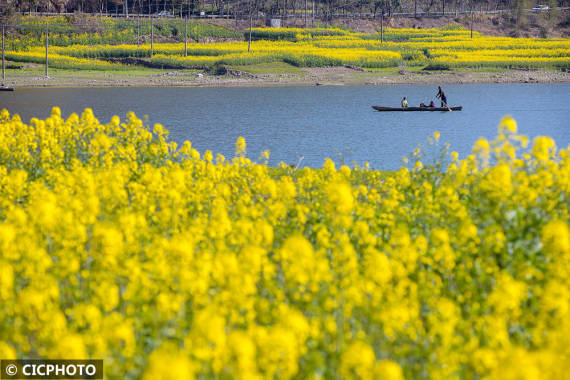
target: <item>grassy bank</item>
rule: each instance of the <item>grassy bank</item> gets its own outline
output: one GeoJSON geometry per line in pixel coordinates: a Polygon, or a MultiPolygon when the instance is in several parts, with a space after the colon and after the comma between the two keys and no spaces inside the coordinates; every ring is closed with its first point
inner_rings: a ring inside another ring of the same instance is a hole
{"type": "Polygon", "coordinates": [[[400,84],[442,84],[465,83],[553,83],[570,82],[570,74],[554,70],[459,69],[454,70],[429,72],[418,68],[390,68],[363,70],[344,67],[312,68],[301,68],[281,62],[250,65],[239,65],[227,66],[224,74],[220,75],[201,69],[160,69],[140,67],[112,71],[61,69],[49,68],[49,78],[45,78],[45,70],[43,66],[34,64],[21,64],[11,63],[7,67],[20,67],[16,69],[10,68],[6,70],[6,79],[3,84],[12,87],[94,87],[103,86],[114,87],[118,86],[153,87],[175,86],[182,87],[210,87],[300,85],[377,85],[400,84]]]}

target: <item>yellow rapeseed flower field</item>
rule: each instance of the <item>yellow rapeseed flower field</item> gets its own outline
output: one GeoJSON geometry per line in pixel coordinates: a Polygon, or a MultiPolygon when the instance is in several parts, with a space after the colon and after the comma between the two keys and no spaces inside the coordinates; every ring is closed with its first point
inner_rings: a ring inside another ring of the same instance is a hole
{"type": "MultiPolygon", "coordinates": [[[[380,33],[367,34],[338,29],[312,28],[254,28],[251,47],[247,41],[233,41],[210,43],[188,42],[185,56],[185,43],[154,43],[152,49],[148,42],[140,46],[125,43],[108,45],[69,44],[69,40],[54,41],[60,45],[51,48],[54,63],[59,60],[59,67],[101,69],[106,70],[111,69],[101,59],[135,57],[156,58],[158,63],[194,68],[218,64],[243,65],[281,61],[302,67],[350,65],[371,68],[409,66],[435,66],[453,68],[467,67],[480,68],[570,68],[570,39],[546,39],[491,37],[475,33],[472,39],[468,30],[446,28],[434,29],[386,29],[381,40],[380,33]],[[71,60],[63,61],[66,56],[82,60],[71,60]]],[[[9,41],[7,45],[9,59],[16,61],[37,61],[43,52],[43,47],[29,45],[34,41],[26,41],[9,41]]],[[[116,64],[111,68],[121,68],[116,64]]]]}
{"type": "MultiPolygon", "coordinates": [[[[46,120],[32,119],[29,125],[4,109],[0,114],[0,358],[102,358],[109,379],[473,379],[566,379],[570,370],[570,162],[569,147],[559,147],[549,137],[538,137],[531,143],[517,132],[516,122],[508,116],[501,121],[496,141],[477,140],[471,155],[461,160],[454,151],[436,165],[409,162],[413,168],[390,173],[336,165],[328,159],[320,169],[273,168],[247,158],[246,140],[237,139],[234,158],[194,150],[189,140],[180,146],[168,140],[168,131],[158,123],[151,128],[130,112],[124,121],[115,116],[107,124],[98,120],[90,109],[63,119],[57,106],[46,120]]],[[[439,133],[430,140],[437,146],[439,133]]]]}

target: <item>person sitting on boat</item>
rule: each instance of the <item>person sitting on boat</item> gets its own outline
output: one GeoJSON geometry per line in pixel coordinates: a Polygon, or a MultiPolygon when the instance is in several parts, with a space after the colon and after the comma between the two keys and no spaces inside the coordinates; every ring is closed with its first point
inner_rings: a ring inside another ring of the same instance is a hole
{"type": "Polygon", "coordinates": [[[448,107],[447,102],[446,96],[444,92],[441,87],[442,86],[438,86],[438,92],[435,97],[441,99],[441,107],[448,107]]]}
{"type": "Polygon", "coordinates": [[[420,107],[424,108],[428,106],[423,102],[421,102],[419,106],[420,107]]]}
{"type": "Polygon", "coordinates": [[[430,101],[429,107],[434,108],[436,107],[434,101],[432,101],[434,100],[430,101]]]}
{"type": "Polygon", "coordinates": [[[407,108],[408,106],[408,102],[406,98],[407,97],[404,97],[401,102],[401,107],[403,108],[407,108]]]}

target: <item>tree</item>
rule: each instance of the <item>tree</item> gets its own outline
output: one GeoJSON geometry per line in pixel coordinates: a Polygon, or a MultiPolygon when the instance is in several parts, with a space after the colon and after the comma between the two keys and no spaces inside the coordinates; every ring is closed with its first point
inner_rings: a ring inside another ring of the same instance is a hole
{"type": "Polygon", "coordinates": [[[526,28],[528,24],[528,17],[526,11],[530,6],[529,4],[529,0],[516,0],[515,5],[515,9],[514,13],[515,19],[515,23],[517,28],[526,28]]]}
{"type": "Polygon", "coordinates": [[[555,27],[559,20],[560,16],[560,11],[558,8],[558,1],[556,0],[549,0],[548,6],[549,6],[548,16],[549,24],[551,28],[555,27]]]}

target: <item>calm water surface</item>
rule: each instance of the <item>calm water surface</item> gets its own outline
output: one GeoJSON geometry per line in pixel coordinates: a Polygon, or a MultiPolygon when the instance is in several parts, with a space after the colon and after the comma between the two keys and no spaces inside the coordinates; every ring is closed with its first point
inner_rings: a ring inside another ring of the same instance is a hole
{"type": "Polygon", "coordinates": [[[442,141],[451,143],[451,149],[459,152],[462,158],[469,153],[473,144],[479,137],[495,138],[499,119],[510,113],[518,122],[520,132],[532,138],[539,135],[548,135],[555,139],[558,146],[566,147],[570,141],[570,84],[483,84],[479,85],[450,85],[444,86],[450,105],[461,105],[465,108],[460,112],[416,112],[406,113],[396,112],[382,113],[372,110],[371,105],[397,106],[404,95],[412,106],[434,99],[437,87],[432,85],[366,86],[352,87],[337,86],[256,88],[102,88],[18,89],[14,92],[0,92],[0,107],[19,114],[27,123],[30,117],[47,117],[53,105],[59,105],[65,117],[73,112],[80,113],[86,107],[91,107],[100,122],[107,122],[113,114],[123,117],[127,111],[133,111],[140,117],[148,115],[148,123],[162,123],[170,132],[170,138],[180,143],[190,139],[194,148],[203,153],[206,149],[232,157],[237,136],[246,137],[248,156],[253,159],[257,158],[262,150],[269,149],[271,153],[270,164],[274,165],[281,161],[295,164],[303,156],[301,166],[320,167],[327,156],[338,162],[363,164],[367,160],[375,169],[395,169],[401,165],[401,160],[436,130],[440,131],[442,141]]]}

